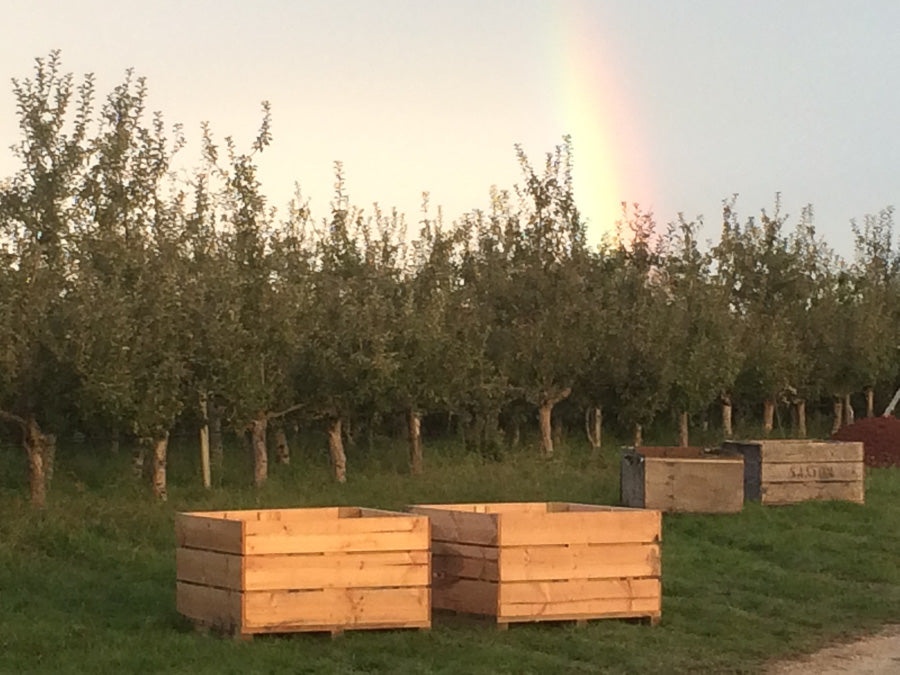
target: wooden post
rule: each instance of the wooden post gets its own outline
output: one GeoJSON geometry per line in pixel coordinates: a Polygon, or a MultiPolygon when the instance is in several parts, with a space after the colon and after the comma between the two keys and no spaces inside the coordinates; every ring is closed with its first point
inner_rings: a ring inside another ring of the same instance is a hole
{"type": "Polygon", "coordinates": [[[410,463],[410,470],[412,474],[417,475],[423,473],[424,468],[423,463],[423,454],[421,436],[421,414],[414,410],[410,410],[408,414],[409,441],[410,463]]]}
{"type": "Polygon", "coordinates": [[[201,468],[203,487],[207,489],[211,488],[210,442],[209,424],[208,415],[208,398],[206,392],[200,390],[199,395],[199,404],[201,415],[200,440],[200,450],[201,468]]]}

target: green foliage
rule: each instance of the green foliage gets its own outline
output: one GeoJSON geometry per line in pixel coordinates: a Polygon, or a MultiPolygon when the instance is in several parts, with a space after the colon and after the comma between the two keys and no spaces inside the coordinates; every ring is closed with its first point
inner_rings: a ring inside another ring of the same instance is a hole
{"type": "Polygon", "coordinates": [[[272,141],[270,107],[264,102],[260,129],[245,152],[229,137],[220,146],[204,123],[198,167],[174,176],[171,163],[184,144],[182,129],[146,111],[147,83],[130,71],[97,107],[91,75],[76,85],[55,53],[37,61],[33,77],[12,82],[21,135],[13,150],[22,168],[0,184],[0,341],[0,411],[38,418],[47,428],[155,436],[198,420],[197,399],[209,399],[240,431],[252,420],[289,411],[302,424],[328,418],[371,429],[400,410],[449,416],[467,436],[498,451],[500,424],[512,436],[535,419],[535,406],[554,406],[557,421],[581,424],[581,408],[603,407],[606,421],[646,426],[669,411],[703,414],[722,393],[747,410],[765,401],[821,400],[867,389],[893,392],[900,367],[900,265],[890,208],[854,224],[857,258],[849,264],[832,253],[817,235],[809,207],[792,229],[777,197],[773,210],[741,222],[733,199],[724,202],[722,234],[714,246],[702,248],[697,239],[702,223],[682,220],[661,229],[650,212],[625,208],[616,238],[590,249],[572,185],[573,149],[567,137],[536,168],[517,146],[522,183],[509,189],[491,188],[489,205],[448,224],[425,203],[416,237],[407,236],[405,215],[377,206],[365,211],[348,199],[342,165],[337,163],[335,196],[328,217],[317,221],[300,193],[282,214],[271,205],[260,182],[258,161],[272,141]]]}
{"type": "Polygon", "coordinates": [[[739,368],[738,333],[735,329],[735,318],[729,309],[727,292],[712,273],[713,260],[710,252],[701,252],[696,238],[701,223],[688,222],[680,218],[678,224],[670,226],[666,239],[667,250],[662,271],[666,305],[664,320],[668,325],[667,356],[672,366],[670,402],[681,412],[696,413],[702,410],[722,392],[731,390],[739,368]]]}

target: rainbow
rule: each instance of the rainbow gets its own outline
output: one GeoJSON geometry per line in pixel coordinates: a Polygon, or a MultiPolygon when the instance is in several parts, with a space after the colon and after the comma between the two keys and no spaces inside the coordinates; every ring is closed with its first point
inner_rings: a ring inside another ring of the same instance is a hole
{"type": "Polygon", "coordinates": [[[570,0],[557,3],[558,10],[553,17],[553,49],[562,64],[557,97],[559,118],[563,128],[573,139],[573,179],[576,201],[587,224],[587,237],[591,244],[598,243],[602,237],[615,232],[615,223],[622,218],[621,202],[640,202],[643,209],[653,206],[645,201],[651,194],[648,188],[649,178],[640,160],[645,155],[635,115],[631,114],[632,107],[612,68],[607,65],[611,60],[605,52],[608,44],[603,39],[602,19],[595,4],[587,0],[570,0]]]}

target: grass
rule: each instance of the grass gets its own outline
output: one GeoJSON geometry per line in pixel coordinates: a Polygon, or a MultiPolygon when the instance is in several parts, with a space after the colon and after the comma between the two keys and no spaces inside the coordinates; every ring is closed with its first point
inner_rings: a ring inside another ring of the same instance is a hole
{"type": "Polygon", "coordinates": [[[159,505],[130,476],[127,455],[111,457],[82,446],[63,449],[46,512],[34,514],[27,503],[23,451],[8,447],[0,448],[0,673],[84,673],[120,671],[138,673],[508,673],[757,672],[768,660],[815,649],[832,640],[867,632],[900,619],[900,469],[870,470],[867,477],[867,504],[813,503],[771,509],[750,503],[739,515],[667,515],[663,521],[663,622],[656,628],[607,619],[581,627],[565,624],[522,624],[500,633],[481,620],[438,616],[432,631],[349,632],[336,641],[314,633],[259,637],[248,643],[199,635],[175,612],[173,515],[176,511],[224,508],[351,504],[397,509],[414,502],[550,500],[616,503],[618,492],[618,453],[611,448],[592,459],[583,448],[566,447],[554,461],[541,461],[530,452],[507,453],[502,461],[487,461],[452,444],[429,443],[427,473],[419,478],[405,475],[403,447],[384,443],[371,452],[350,452],[350,481],[342,487],[331,482],[324,453],[317,442],[296,453],[291,467],[272,467],[269,483],[260,492],[246,485],[251,460],[242,450],[231,451],[221,484],[210,493],[199,487],[193,452],[176,446],[170,454],[170,502],[159,505]]]}

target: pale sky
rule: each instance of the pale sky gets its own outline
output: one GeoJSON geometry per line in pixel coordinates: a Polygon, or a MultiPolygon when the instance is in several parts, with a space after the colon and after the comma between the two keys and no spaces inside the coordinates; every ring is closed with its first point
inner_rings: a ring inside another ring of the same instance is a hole
{"type": "Polygon", "coordinates": [[[255,0],[118,0],[2,0],[0,8],[0,126],[0,177],[17,168],[6,148],[18,139],[10,77],[31,77],[34,58],[61,48],[65,71],[96,73],[99,93],[107,94],[131,67],[148,78],[151,108],[186,126],[191,143],[181,156],[189,165],[197,161],[200,122],[208,119],[218,139],[230,135],[247,148],[258,127],[262,99],[272,103],[274,142],[260,158],[263,188],[276,206],[285,205],[297,181],[318,218],[327,216],[332,193],[334,159],[343,161],[350,197],[359,206],[398,207],[411,223],[419,219],[420,194],[426,190],[449,222],[472,208],[488,208],[489,186],[510,187],[520,179],[513,146],[520,142],[536,166],[567,132],[574,140],[576,196],[594,241],[611,228],[622,200],[652,209],[660,223],[703,215],[710,238],[717,238],[722,200],[739,192],[738,210],[744,217],[771,207],[778,191],[794,223],[806,203],[813,203],[818,230],[839,252],[850,255],[850,220],[900,202],[900,87],[900,3],[895,0],[255,0]]]}

